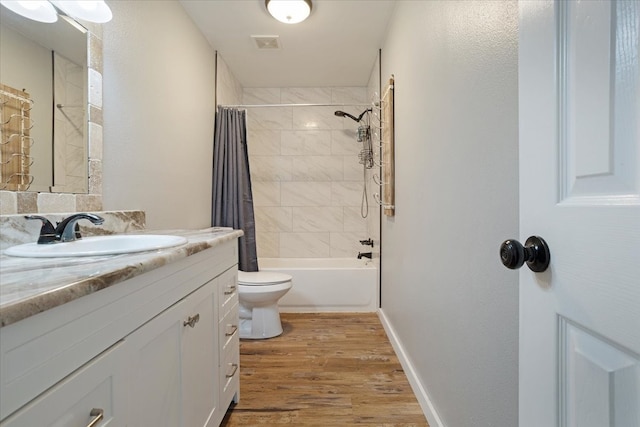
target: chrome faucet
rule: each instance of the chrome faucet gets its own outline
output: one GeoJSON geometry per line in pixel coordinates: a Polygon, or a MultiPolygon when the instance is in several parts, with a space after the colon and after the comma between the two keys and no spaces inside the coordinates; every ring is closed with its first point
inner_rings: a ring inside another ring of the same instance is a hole
{"type": "Polygon", "coordinates": [[[372,252],[364,252],[366,253],[359,252],[357,256],[358,260],[359,259],[365,258],[372,259],[372,252]]]}
{"type": "Polygon", "coordinates": [[[24,217],[29,220],[33,219],[42,221],[42,225],[37,243],[40,244],[48,244],[60,242],[70,242],[81,238],[80,232],[77,222],[82,219],[86,219],[90,221],[94,224],[99,225],[103,223],[104,219],[98,215],[86,213],[78,213],[68,217],[59,222],[55,228],[51,222],[46,217],[35,215],[28,215],[24,217]]]}

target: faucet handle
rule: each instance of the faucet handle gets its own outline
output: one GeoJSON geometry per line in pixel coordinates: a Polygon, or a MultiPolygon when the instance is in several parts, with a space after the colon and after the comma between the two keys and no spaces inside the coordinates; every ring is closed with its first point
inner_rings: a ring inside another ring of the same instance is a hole
{"type": "Polygon", "coordinates": [[[36,215],[25,215],[24,218],[28,220],[41,220],[42,224],[37,244],[45,244],[54,243],[56,240],[57,234],[53,225],[48,219],[42,216],[36,215]]]}
{"type": "Polygon", "coordinates": [[[370,238],[366,239],[368,240],[359,240],[360,244],[369,246],[373,247],[374,245],[374,241],[370,238]]]}
{"type": "Polygon", "coordinates": [[[79,220],[84,219],[91,221],[93,224],[98,225],[103,224],[104,220],[103,218],[97,215],[88,213],[77,213],[79,214],[74,214],[64,219],[57,224],[55,231],[61,242],[70,242],[81,238],[79,227],[77,223],[79,220]]]}

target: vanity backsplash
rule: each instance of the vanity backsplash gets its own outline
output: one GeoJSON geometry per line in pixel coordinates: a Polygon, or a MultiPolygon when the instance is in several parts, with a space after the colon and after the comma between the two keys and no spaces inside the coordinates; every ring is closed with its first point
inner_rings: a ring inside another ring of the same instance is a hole
{"type": "MultiPolygon", "coordinates": [[[[83,236],[92,236],[125,233],[129,233],[144,230],[146,226],[146,217],[144,211],[117,211],[91,212],[103,217],[105,221],[102,225],[94,225],[88,221],[80,221],[79,223],[81,232],[83,236]]],[[[29,220],[25,219],[25,214],[19,215],[0,215],[0,250],[4,250],[15,245],[26,243],[37,242],[41,226],[41,221],[29,220]]],[[[47,218],[54,224],[77,212],[66,213],[38,214],[47,218]]]]}

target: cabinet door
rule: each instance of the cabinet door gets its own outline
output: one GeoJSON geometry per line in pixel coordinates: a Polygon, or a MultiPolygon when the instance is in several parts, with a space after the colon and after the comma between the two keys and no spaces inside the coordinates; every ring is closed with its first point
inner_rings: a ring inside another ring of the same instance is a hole
{"type": "Polygon", "coordinates": [[[95,427],[120,426],[126,425],[127,388],[126,384],[125,353],[120,342],[98,356],[10,417],[0,423],[1,427],[23,427],[40,426],[63,427],[85,427],[95,420],[95,427]]]}
{"type": "Polygon", "coordinates": [[[130,374],[132,401],[130,410],[132,426],[164,426],[168,427],[181,426],[180,352],[182,328],[182,315],[184,300],[163,312],[125,339],[128,349],[131,353],[130,366],[130,374]]]}
{"type": "Polygon", "coordinates": [[[214,302],[215,281],[211,281],[187,297],[163,312],[126,338],[131,354],[131,370],[130,375],[133,392],[131,410],[132,421],[130,425],[140,427],[156,427],[160,426],[173,427],[195,427],[206,426],[217,406],[218,361],[216,352],[217,346],[214,302]]]}
{"type": "Polygon", "coordinates": [[[213,426],[214,414],[218,405],[218,362],[217,317],[214,317],[214,304],[218,304],[214,296],[215,289],[214,282],[210,282],[205,288],[205,296],[194,294],[187,305],[185,320],[189,323],[183,328],[182,343],[182,358],[183,418],[185,427],[213,426]]]}

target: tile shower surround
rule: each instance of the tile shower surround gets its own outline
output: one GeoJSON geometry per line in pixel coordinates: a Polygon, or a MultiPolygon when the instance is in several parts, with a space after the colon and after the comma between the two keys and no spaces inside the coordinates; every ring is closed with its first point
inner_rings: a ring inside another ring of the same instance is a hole
{"type": "Polygon", "coordinates": [[[73,193],[86,193],[88,184],[87,173],[87,153],[84,135],[84,108],[80,107],[85,104],[84,95],[84,78],[83,67],[72,62],[58,54],[54,52],[54,90],[56,102],[64,105],[63,109],[54,108],[55,129],[53,146],[54,152],[55,176],[54,180],[56,184],[51,191],[73,193]]]}
{"type": "MultiPolygon", "coordinates": [[[[258,251],[259,257],[303,257],[308,258],[355,257],[359,251],[365,251],[358,241],[369,237],[367,220],[361,217],[360,210],[363,187],[363,167],[358,162],[358,155],[363,145],[356,141],[357,124],[350,119],[335,117],[334,112],[339,109],[358,116],[365,107],[277,107],[247,108],[249,158],[254,201],[258,251]]],[[[243,101],[244,105],[259,104],[294,104],[321,103],[344,104],[367,104],[366,87],[334,88],[266,88],[244,89],[243,101]]],[[[373,202],[369,191],[369,205],[373,202]]],[[[370,211],[376,210],[377,206],[371,206],[370,211]]]]}

